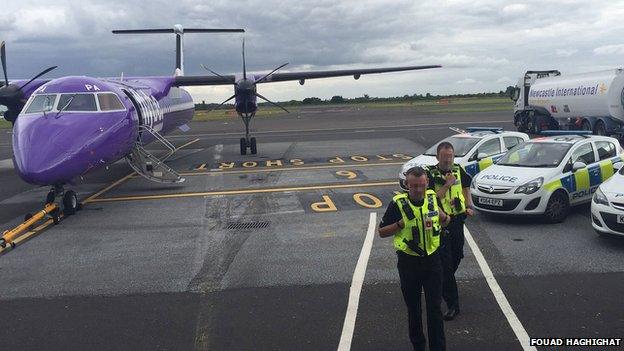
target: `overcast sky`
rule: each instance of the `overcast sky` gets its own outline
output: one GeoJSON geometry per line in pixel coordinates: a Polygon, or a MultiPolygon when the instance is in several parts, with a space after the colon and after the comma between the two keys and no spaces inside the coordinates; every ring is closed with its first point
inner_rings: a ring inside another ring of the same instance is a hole
{"type": "MultiPolygon", "coordinates": [[[[283,71],[338,69],[392,66],[442,64],[443,68],[417,72],[362,76],[358,82],[349,77],[306,81],[304,87],[295,82],[263,84],[259,88],[260,94],[277,101],[315,97],[397,96],[428,93],[441,94],[498,91],[514,84],[526,69],[560,69],[564,74],[621,67],[624,56],[624,1],[578,1],[574,0],[513,2],[505,1],[403,1],[399,0],[317,1],[229,1],[153,0],[148,2],[129,0],[89,1],[46,0],[0,0],[0,39],[7,42],[9,78],[27,78],[52,65],[60,66],[47,77],[71,75],[108,76],[171,75],[175,64],[175,36],[167,34],[118,36],[111,33],[113,29],[170,28],[176,23],[188,28],[244,28],[248,71],[267,71],[285,62],[291,63],[283,71]]],[[[200,62],[222,74],[242,72],[241,53],[242,34],[186,34],[185,39],[185,75],[207,74],[200,68],[200,62]]],[[[233,87],[189,87],[196,101],[219,102],[233,94],[233,87]]]]}

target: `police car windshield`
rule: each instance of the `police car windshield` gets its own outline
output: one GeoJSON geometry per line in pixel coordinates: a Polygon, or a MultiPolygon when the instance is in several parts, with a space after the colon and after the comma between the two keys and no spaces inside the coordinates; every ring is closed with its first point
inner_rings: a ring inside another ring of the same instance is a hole
{"type": "Polygon", "coordinates": [[[496,164],[499,165],[521,167],[537,167],[552,168],[557,167],[565,156],[572,145],[571,143],[537,142],[526,142],[513,148],[499,160],[496,164]]]}
{"type": "Polygon", "coordinates": [[[462,157],[466,155],[475,145],[481,138],[474,137],[456,136],[451,136],[437,143],[430,148],[425,151],[424,155],[433,156],[437,156],[437,146],[442,142],[449,142],[453,145],[455,157],[462,157]]]}

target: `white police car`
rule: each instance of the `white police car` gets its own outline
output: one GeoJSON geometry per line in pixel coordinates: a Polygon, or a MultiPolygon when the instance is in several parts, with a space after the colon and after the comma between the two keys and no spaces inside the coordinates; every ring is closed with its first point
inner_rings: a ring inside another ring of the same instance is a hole
{"type": "Polygon", "coordinates": [[[614,165],[616,169],[619,169],[616,174],[607,181],[600,185],[597,191],[595,192],[591,206],[592,225],[598,234],[608,234],[624,236],[624,163],[620,162],[614,165]]]}
{"type": "Polygon", "coordinates": [[[437,146],[442,142],[449,142],[453,145],[455,154],[455,162],[463,167],[471,177],[493,164],[493,161],[504,155],[506,151],[523,142],[529,140],[529,136],[524,133],[512,131],[503,131],[502,128],[482,127],[472,127],[465,130],[456,130],[461,133],[446,138],[433,145],[422,154],[410,160],[403,165],[399,173],[399,185],[403,190],[407,191],[405,183],[405,175],[406,171],[415,166],[427,166],[436,165],[438,162],[436,158],[437,146]]]}
{"type": "Polygon", "coordinates": [[[616,139],[604,136],[591,136],[583,132],[557,131],[544,131],[551,136],[534,139],[517,146],[504,155],[493,165],[473,178],[471,193],[474,206],[481,211],[505,214],[542,214],[551,222],[559,222],[566,218],[570,206],[589,201],[599,185],[614,174],[614,164],[624,159],[623,151],[616,139]]]}

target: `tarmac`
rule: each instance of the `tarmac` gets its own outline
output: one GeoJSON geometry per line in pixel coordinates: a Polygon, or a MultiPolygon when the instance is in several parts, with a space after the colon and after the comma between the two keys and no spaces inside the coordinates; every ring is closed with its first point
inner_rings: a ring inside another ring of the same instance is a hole
{"type": "MultiPolygon", "coordinates": [[[[379,221],[398,186],[398,173],[402,163],[453,132],[449,127],[494,126],[513,130],[511,112],[417,114],[409,109],[304,109],[302,113],[252,120],[252,134],[258,138],[258,155],[240,155],[238,141],[245,127],[238,119],[191,123],[191,131],[167,137],[177,146],[186,145],[167,163],[186,177],[184,184],[155,184],[135,175],[123,161],[84,177],[71,186],[82,200],[89,198],[82,212],[30,235],[15,248],[0,252],[0,348],[15,350],[48,349],[79,350],[317,350],[338,349],[348,308],[351,285],[373,213],[379,221]]],[[[467,220],[467,227],[522,328],[531,337],[624,338],[624,240],[599,237],[591,227],[588,204],[575,208],[562,224],[547,224],[537,218],[476,216],[467,220]]],[[[405,350],[411,348],[407,334],[407,314],[400,290],[392,241],[375,235],[367,262],[351,342],[351,350],[405,350]]],[[[448,350],[520,350],[524,349],[491,288],[473,249],[468,244],[458,273],[461,313],[456,320],[444,323],[448,350]]],[[[41,209],[48,189],[23,183],[12,168],[9,130],[0,130],[0,229],[6,230],[22,222],[24,215],[41,209]]],[[[154,154],[160,152],[158,145],[149,145],[154,154]]]]}

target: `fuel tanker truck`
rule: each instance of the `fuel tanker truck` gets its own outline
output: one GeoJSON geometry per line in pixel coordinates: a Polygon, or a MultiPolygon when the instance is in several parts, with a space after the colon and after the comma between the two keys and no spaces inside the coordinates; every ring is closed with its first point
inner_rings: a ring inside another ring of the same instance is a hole
{"type": "Polygon", "coordinates": [[[558,70],[544,71],[527,71],[513,91],[511,98],[515,101],[514,110],[514,123],[519,131],[537,134],[544,130],[586,130],[598,135],[616,136],[622,142],[624,138],[624,69],[613,69],[602,71],[564,76],[558,70]]]}

